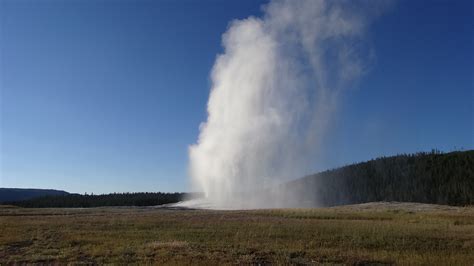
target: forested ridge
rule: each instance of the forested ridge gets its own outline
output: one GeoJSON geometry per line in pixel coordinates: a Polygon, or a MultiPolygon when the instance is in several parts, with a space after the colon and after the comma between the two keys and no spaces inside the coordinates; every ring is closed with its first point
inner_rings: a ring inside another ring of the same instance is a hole
{"type": "Polygon", "coordinates": [[[367,202],[384,201],[416,202],[455,205],[474,205],[474,150],[445,153],[434,151],[428,153],[424,152],[413,154],[405,154],[389,157],[384,157],[323,172],[305,177],[286,184],[286,188],[296,195],[303,195],[303,205],[312,205],[316,203],[321,206],[330,206],[346,204],[354,204],[367,202]]]}

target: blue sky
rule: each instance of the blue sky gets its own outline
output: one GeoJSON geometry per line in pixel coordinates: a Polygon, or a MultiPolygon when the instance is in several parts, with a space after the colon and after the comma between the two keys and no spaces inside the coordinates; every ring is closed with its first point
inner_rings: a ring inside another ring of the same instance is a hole
{"type": "MultiPolygon", "coordinates": [[[[265,1],[93,1],[0,0],[0,90],[1,154],[0,187],[34,187],[63,189],[73,192],[102,193],[132,191],[187,191],[187,148],[197,140],[199,124],[206,119],[206,104],[210,86],[209,74],[217,54],[222,52],[221,35],[231,20],[261,15],[260,6],[265,1]]],[[[400,1],[372,26],[368,38],[377,55],[369,73],[344,96],[325,145],[322,161],[315,162],[315,171],[366,160],[379,156],[437,149],[448,151],[456,149],[474,149],[473,16],[472,1],[406,1],[400,1]]]]}

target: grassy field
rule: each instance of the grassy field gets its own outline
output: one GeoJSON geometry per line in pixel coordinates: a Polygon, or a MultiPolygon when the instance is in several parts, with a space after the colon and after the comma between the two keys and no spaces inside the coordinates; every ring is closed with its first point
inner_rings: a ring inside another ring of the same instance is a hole
{"type": "Polygon", "coordinates": [[[338,208],[314,209],[289,209],[242,211],[180,210],[149,208],[40,209],[25,209],[4,206],[0,208],[0,263],[110,263],[225,264],[269,263],[280,264],[363,264],[378,263],[385,264],[474,265],[474,208],[424,208],[400,206],[361,205],[338,208]]]}

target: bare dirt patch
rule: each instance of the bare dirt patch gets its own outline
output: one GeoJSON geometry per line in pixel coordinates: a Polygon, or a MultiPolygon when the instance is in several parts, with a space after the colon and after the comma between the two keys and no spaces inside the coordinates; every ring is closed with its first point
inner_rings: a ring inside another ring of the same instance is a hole
{"type": "Polygon", "coordinates": [[[176,241],[168,241],[164,242],[160,241],[155,241],[147,244],[148,247],[155,248],[183,248],[189,246],[189,243],[185,241],[180,241],[174,240],[176,241]]]}

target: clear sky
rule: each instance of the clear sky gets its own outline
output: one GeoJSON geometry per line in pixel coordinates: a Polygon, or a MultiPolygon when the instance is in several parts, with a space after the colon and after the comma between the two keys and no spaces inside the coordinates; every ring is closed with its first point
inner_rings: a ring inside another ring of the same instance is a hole
{"type": "MultiPolygon", "coordinates": [[[[217,54],[222,52],[221,35],[231,20],[261,15],[260,5],[267,1],[143,1],[92,1],[0,0],[0,102],[1,144],[0,187],[29,187],[62,189],[72,192],[100,193],[134,191],[188,191],[187,169],[189,145],[196,142],[199,124],[206,119],[206,104],[210,86],[209,74],[217,54]]],[[[376,59],[369,72],[342,100],[324,149],[324,159],[315,163],[314,170],[323,170],[384,155],[439,149],[443,151],[474,148],[474,101],[473,2],[469,0],[445,1],[415,1],[401,0],[372,26],[368,37],[375,50],[376,59]]]]}

